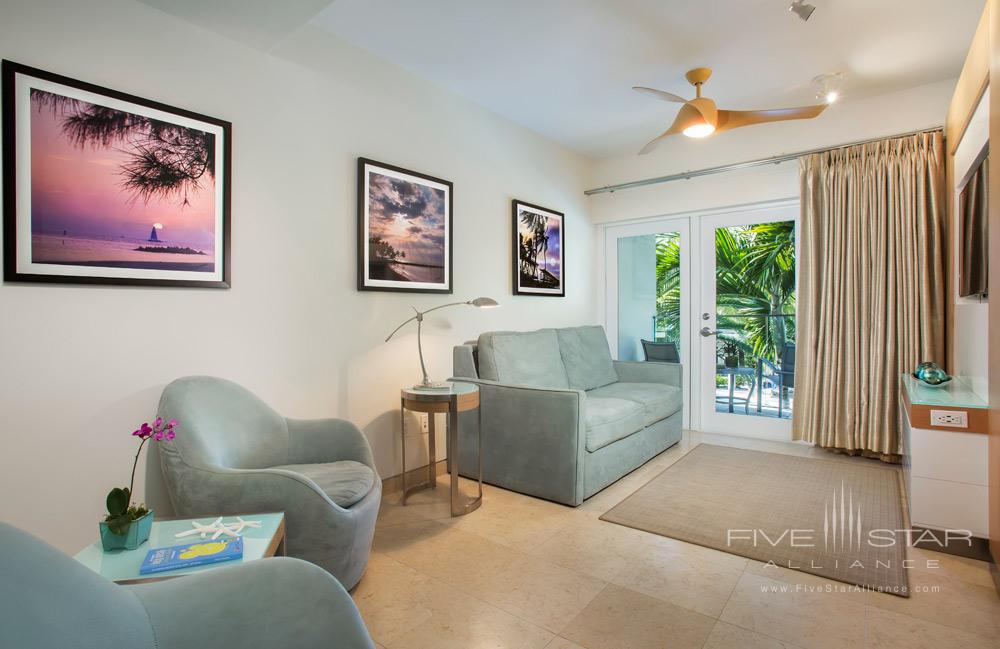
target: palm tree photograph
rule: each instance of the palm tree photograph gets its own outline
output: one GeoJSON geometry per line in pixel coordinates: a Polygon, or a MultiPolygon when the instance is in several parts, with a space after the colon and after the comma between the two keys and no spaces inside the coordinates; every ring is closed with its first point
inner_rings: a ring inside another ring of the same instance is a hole
{"type": "Polygon", "coordinates": [[[520,201],[514,200],[512,204],[514,267],[514,294],[560,296],[565,296],[563,272],[564,228],[564,214],[520,201]]]}

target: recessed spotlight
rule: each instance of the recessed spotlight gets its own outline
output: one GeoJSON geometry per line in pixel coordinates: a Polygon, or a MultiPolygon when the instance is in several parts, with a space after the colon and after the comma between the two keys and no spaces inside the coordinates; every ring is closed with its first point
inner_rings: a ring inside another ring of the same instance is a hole
{"type": "Polygon", "coordinates": [[[793,0],[787,11],[795,13],[802,21],[808,21],[813,12],[815,11],[816,7],[810,4],[804,2],[804,0],[793,0]]]}

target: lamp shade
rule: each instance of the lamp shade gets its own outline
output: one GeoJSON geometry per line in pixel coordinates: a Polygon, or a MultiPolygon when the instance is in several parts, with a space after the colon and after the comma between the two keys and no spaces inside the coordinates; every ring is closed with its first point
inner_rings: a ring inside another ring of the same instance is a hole
{"type": "Polygon", "coordinates": [[[491,298],[487,297],[479,297],[470,301],[469,304],[476,307],[483,308],[487,308],[498,307],[499,303],[495,300],[491,298]]]}

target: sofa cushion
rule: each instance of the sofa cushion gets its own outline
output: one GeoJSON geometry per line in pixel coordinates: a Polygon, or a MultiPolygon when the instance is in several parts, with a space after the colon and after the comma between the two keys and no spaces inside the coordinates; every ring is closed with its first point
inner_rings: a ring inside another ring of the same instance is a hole
{"type": "Polygon", "coordinates": [[[596,397],[592,398],[588,396],[585,402],[586,450],[590,452],[596,451],[614,442],[629,436],[644,427],[646,415],[641,405],[634,401],[625,399],[596,397]]]}
{"type": "Polygon", "coordinates": [[[678,387],[655,383],[636,383],[618,382],[588,391],[588,401],[590,397],[624,399],[638,403],[644,409],[645,415],[644,425],[650,425],[675,413],[682,409],[682,393],[678,387]]]}
{"type": "Polygon", "coordinates": [[[347,508],[355,504],[371,491],[374,485],[375,475],[370,467],[355,461],[345,460],[328,463],[283,465],[270,467],[298,473],[312,480],[334,502],[341,507],[347,508]]]}
{"type": "Polygon", "coordinates": [[[596,325],[565,328],[556,330],[559,341],[559,347],[570,388],[588,390],[618,381],[618,377],[614,367],[606,335],[603,326],[596,325]]]}
{"type": "Polygon", "coordinates": [[[570,387],[559,349],[559,342],[555,331],[550,328],[531,332],[491,332],[482,334],[478,339],[479,378],[496,381],[504,384],[563,389],[570,387]]]}

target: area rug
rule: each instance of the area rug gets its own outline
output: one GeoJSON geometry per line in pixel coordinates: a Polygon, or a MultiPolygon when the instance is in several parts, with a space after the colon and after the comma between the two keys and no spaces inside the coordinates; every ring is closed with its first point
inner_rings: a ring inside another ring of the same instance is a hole
{"type": "Polygon", "coordinates": [[[849,461],[817,459],[700,444],[600,518],[610,522],[866,588],[909,597],[905,561],[906,541],[900,478],[898,470],[849,461]]]}

